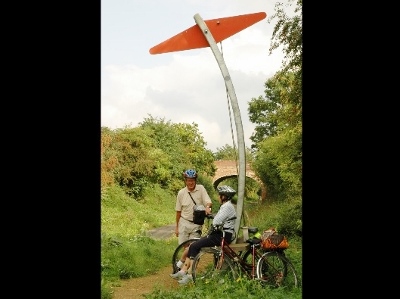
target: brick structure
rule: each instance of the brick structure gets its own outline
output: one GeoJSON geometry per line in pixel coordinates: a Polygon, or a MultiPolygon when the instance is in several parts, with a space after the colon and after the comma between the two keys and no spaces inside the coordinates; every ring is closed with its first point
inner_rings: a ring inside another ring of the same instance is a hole
{"type": "MultiPolygon", "coordinates": [[[[234,160],[219,160],[215,162],[217,170],[213,179],[213,184],[215,188],[219,183],[228,178],[237,177],[238,175],[238,171],[239,163],[234,160]]],[[[255,180],[260,183],[262,191],[261,196],[261,200],[266,200],[266,189],[264,185],[256,175],[253,171],[248,163],[246,163],[246,176],[255,180]]]]}

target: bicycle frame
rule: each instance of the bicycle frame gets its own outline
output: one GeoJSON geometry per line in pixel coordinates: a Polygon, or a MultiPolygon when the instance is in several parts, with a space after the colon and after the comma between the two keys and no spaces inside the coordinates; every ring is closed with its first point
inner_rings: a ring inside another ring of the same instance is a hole
{"type": "Polygon", "coordinates": [[[256,272],[256,257],[261,257],[262,253],[259,252],[255,249],[260,247],[261,240],[257,239],[250,239],[246,241],[246,246],[243,248],[248,249],[248,245],[252,251],[252,258],[251,265],[246,262],[241,256],[242,252],[238,253],[234,250],[242,249],[243,245],[241,244],[233,244],[229,245],[225,239],[225,233],[222,229],[223,234],[221,242],[220,256],[219,267],[221,267],[223,263],[226,254],[230,260],[234,261],[249,278],[254,279],[257,277],[256,272]],[[234,245],[238,245],[242,247],[239,247],[234,245]]]}

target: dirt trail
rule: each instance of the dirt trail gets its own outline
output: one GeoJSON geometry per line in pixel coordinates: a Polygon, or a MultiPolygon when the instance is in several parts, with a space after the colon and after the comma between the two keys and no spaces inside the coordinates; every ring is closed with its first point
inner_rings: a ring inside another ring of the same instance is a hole
{"type": "MultiPolygon", "coordinates": [[[[124,280],[121,280],[120,286],[116,287],[113,287],[113,299],[143,299],[143,294],[151,293],[155,287],[159,287],[163,289],[170,289],[179,288],[179,283],[168,275],[172,273],[172,266],[168,266],[162,269],[161,269],[155,274],[149,276],[124,280]]],[[[157,239],[165,239],[169,238],[174,235],[175,224],[165,226],[150,230],[148,233],[152,238],[157,239]]]]}
{"type": "Polygon", "coordinates": [[[143,299],[143,294],[151,293],[156,286],[165,289],[174,289],[179,287],[177,280],[172,279],[169,275],[172,269],[170,265],[164,269],[160,269],[156,274],[144,277],[130,279],[121,281],[121,287],[113,287],[113,299],[143,299]]]}

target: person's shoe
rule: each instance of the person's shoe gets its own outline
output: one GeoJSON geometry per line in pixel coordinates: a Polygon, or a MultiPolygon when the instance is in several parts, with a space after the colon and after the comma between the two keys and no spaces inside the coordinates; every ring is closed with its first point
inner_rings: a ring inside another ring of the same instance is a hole
{"type": "Polygon", "coordinates": [[[184,274],[186,275],[183,275],[182,279],[177,282],[181,285],[184,285],[190,282],[194,282],[193,281],[192,275],[188,274],[184,274]]]}
{"type": "Polygon", "coordinates": [[[174,279],[179,279],[181,278],[186,274],[180,271],[177,272],[173,274],[170,274],[170,277],[174,279]]]}

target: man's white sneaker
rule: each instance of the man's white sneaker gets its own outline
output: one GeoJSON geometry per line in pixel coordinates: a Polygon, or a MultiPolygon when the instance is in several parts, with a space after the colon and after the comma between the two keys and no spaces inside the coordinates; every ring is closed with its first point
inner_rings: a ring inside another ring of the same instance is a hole
{"type": "Polygon", "coordinates": [[[173,274],[170,274],[170,277],[174,279],[179,279],[181,278],[186,274],[180,271],[177,272],[173,274]]]}
{"type": "Polygon", "coordinates": [[[184,285],[190,282],[194,282],[193,281],[192,275],[188,274],[185,274],[182,278],[182,279],[177,282],[181,285],[184,285]]]}

